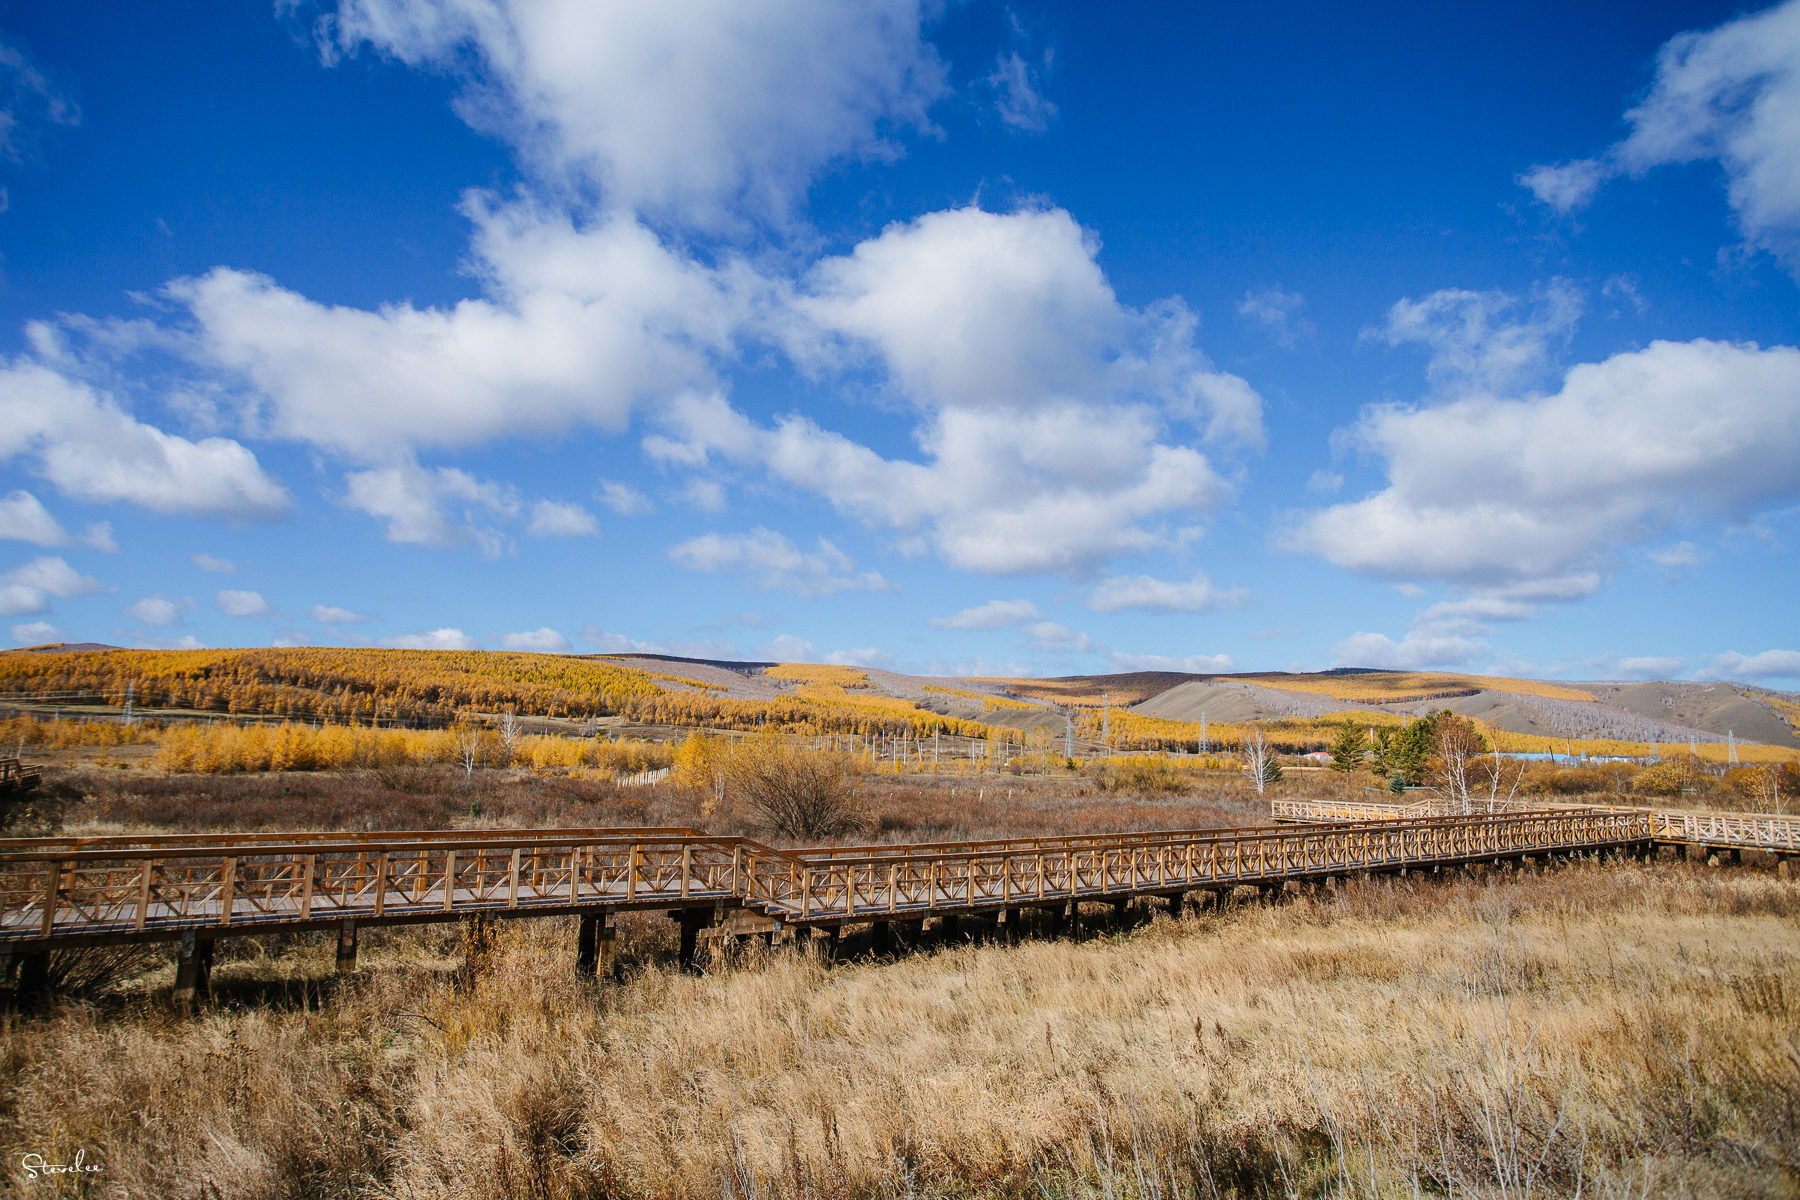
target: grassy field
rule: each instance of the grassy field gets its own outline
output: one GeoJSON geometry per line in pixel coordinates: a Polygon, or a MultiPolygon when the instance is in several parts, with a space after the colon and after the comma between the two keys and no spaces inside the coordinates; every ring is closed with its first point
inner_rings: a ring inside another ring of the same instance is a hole
{"type": "MultiPolygon", "coordinates": [[[[154,1000],[164,967],[137,991],[0,1023],[0,1139],[9,1155],[102,1164],[91,1194],[154,1196],[659,1197],[1092,1196],[1791,1196],[1800,1141],[1799,1003],[1800,889],[1758,869],[1715,870],[1668,863],[1373,883],[1178,920],[1142,909],[1074,940],[1029,940],[1014,948],[938,936],[895,962],[854,957],[832,967],[807,950],[784,948],[716,958],[696,977],[672,969],[672,923],[643,915],[623,922],[621,982],[587,982],[572,973],[573,926],[562,919],[508,924],[472,972],[455,927],[366,934],[358,976],[336,981],[322,937],[239,942],[215,970],[216,1004],[198,1019],[177,1020],[154,1000]]],[[[12,1195],[57,1194],[11,1172],[12,1195]]]]}

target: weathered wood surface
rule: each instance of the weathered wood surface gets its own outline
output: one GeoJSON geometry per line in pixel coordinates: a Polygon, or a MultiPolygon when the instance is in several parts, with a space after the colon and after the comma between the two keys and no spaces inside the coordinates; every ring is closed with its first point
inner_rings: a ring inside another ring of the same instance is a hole
{"type": "MultiPolygon", "coordinates": [[[[1763,850],[1781,854],[1800,853],[1800,817],[1776,814],[1584,805],[1553,804],[1517,800],[1493,802],[1493,810],[1500,813],[1564,810],[1642,814],[1651,824],[1653,841],[1662,844],[1708,846],[1763,850]]],[[[1461,803],[1445,799],[1433,799],[1405,805],[1349,800],[1279,800],[1272,802],[1273,817],[1279,821],[1388,821],[1463,814],[1461,803]]],[[[1490,802],[1476,799],[1471,804],[1475,815],[1487,815],[1490,802]]]]}
{"type": "Polygon", "coordinates": [[[1446,818],[1419,818],[1232,830],[1185,830],[1010,841],[786,850],[687,829],[438,831],[380,834],[213,835],[151,839],[15,839],[0,848],[0,951],[175,938],[194,931],[210,937],[336,926],[447,920],[478,912],[506,916],[631,909],[749,909],[790,925],[990,911],[1030,903],[1182,893],[1561,852],[1581,852],[1648,842],[1656,837],[1649,813],[1633,810],[1563,810],[1446,818]]]}

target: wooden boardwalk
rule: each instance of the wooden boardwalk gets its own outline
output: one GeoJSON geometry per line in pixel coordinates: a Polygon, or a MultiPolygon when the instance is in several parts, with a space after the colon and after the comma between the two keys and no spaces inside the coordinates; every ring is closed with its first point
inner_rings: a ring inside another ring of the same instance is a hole
{"type": "MultiPolygon", "coordinates": [[[[1728,851],[1761,850],[1787,858],[1800,855],[1800,817],[1778,814],[1557,804],[1518,800],[1494,802],[1496,813],[1543,811],[1637,812],[1646,816],[1652,830],[1652,840],[1658,845],[1728,851]]],[[[1352,800],[1321,800],[1273,801],[1272,810],[1275,820],[1310,823],[1322,821],[1390,821],[1461,814],[1461,805],[1443,798],[1407,804],[1398,804],[1352,800]]],[[[1481,816],[1488,813],[1488,801],[1475,801],[1472,805],[1481,816]]]]}
{"type": "Polygon", "coordinates": [[[972,916],[992,917],[1012,935],[1026,907],[1049,911],[1054,927],[1086,901],[1126,905],[1133,897],[1161,896],[1177,908],[1192,892],[1215,898],[1247,885],[1271,892],[1293,883],[1544,856],[1649,848],[1658,834],[1650,813],[1595,809],[1325,822],[1236,830],[1183,830],[986,842],[783,849],[691,829],[557,829],[10,839],[0,843],[0,967],[30,992],[56,949],[163,940],[180,942],[177,995],[204,988],[213,944],[218,938],[309,930],[337,930],[340,968],[353,968],[359,927],[482,918],[579,914],[578,963],[590,971],[610,955],[615,916],[629,910],[663,910],[681,922],[683,963],[692,961],[699,937],[809,929],[834,939],[845,924],[872,923],[877,946],[885,946],[890,925],[972,916]]]}

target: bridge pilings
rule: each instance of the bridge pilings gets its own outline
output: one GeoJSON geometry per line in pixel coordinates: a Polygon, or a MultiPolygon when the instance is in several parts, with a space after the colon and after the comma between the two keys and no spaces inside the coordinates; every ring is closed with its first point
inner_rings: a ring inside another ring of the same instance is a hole
{"type": "Polygon", "coordinates": [[[577,943],[577,972],[589,976],[611,976],[614,964],[616,947],[616,917],[612,912],[584,912],[580,915],[577,943]]]}
{"type": "Polygon", "coordinates": [[[172,999],[178,1010],[187,1011],[210,999],[210,975],[213,961],[214,939],[199,937],[191,930],[183,935],[178,947],[177,970],[172,999]]]}
{"type": "Polygon", "coordinates": [[[355,972],[358,947],[358,934],[357,923],[353,920],[346,920],[340,925],[337,944],[335,970],[339,974],[348,974],[355,972]]]}

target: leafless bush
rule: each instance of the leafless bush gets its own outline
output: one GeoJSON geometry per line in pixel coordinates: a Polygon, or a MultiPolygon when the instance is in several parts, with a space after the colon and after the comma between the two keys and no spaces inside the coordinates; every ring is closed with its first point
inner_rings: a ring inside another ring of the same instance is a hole
{"type": "Polygon", "coordinates": [[[774,735],[739,741],[727,758],[724,771],[729,789],[761,825],[783,837],[807,839],[838,836],[860,830],[867,824],[867,813],[861,797],[856,766],[850,756],[792,746],[774,735]]]}

